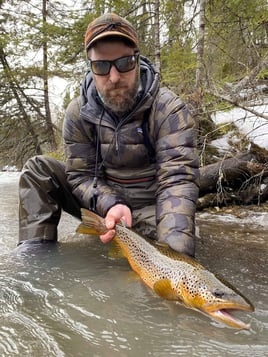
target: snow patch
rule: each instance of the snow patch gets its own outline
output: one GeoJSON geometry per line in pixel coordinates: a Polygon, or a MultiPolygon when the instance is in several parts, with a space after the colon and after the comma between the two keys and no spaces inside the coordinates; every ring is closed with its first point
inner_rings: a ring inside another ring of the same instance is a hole
{"type": "MultiPolygon", "coordinates": [[[[213,121],[217,124],[233,123],[238,129],[246,137],[257,145],[268,150],[268,120],[257,116],[243,109],[239,108],[235,108],[227,112],[220,111],[216,113],[212,116],[213,121]]],[[[268,116],[268,104],[253,106],[252,108],[255,111],[268,116]]],[[[217,142],[215,139],[214,144],[216,147],[218,144],[223,145],[224,141],[217,142]]],[[[228,137],[224,140],[228,142],[228,137]]],[[[227,147],[226,143],[224,147],[227,147]]]]}

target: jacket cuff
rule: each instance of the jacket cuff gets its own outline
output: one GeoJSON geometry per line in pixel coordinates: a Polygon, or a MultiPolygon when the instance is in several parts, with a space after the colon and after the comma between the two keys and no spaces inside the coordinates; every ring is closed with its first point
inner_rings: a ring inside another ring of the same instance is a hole
{"type": "Polygon", "coordinates": [[[98,197],[97,202],[97,211],[100,216],[104,217],[106,216],[109,209],[118,204],[121,204],[127,206],[132,212],[132,209],[130,205],[123,199],[120,197],[105,196],[107,197],[103,198],[98,197]]]}

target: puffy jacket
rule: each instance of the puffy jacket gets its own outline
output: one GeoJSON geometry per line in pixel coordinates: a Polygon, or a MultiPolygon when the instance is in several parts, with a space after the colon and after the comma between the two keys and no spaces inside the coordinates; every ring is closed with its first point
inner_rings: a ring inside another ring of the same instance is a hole
{"type": "Polygon", "coordinates": [[[119,119],[115,117],[102,106],[95,88],[91,72],[87,73],[82,83],[80,97],[73,100],[69,105],[67,109],[63,127],[63,135],[67,162],[66,169],[68,181],[72,188],[73,193],[78,199],[83,207],[88,207],[93,190],[93,183],[94,177],[98,178],[95,191],[97,195],[96,210],[100,215],[105,216],[109,208],[118,203],[123,203],[135,209],[156,203],[156,214],[157,232],[159,240],[170,242],[179,239],[187,239],[194,236],[194,220],[196,201],[198,197],[198,185],[199,165],[196,147],[197,128],[193,119],[182,100],[168,89],[159,87],[159,76],[148,59],[141,57],[141,89],[136,105],[132,111],[119,119]],[[156,153],[153,158],[151,150],[156,153]]]}

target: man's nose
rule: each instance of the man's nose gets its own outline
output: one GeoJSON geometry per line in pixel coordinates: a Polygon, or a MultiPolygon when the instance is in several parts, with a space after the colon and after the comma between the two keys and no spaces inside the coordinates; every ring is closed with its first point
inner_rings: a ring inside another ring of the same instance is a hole
{"type": "Polygon", "coordinates": [[[110,70],[109,76],[109,80],[113,83],[117,83],[120,79],[120,74],[114,65],[113,64],[110,70]]]}

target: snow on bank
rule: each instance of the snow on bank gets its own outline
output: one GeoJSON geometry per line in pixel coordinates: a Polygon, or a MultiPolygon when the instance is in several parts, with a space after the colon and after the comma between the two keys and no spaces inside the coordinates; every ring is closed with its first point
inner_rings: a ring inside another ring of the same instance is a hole
{"type": "Polygon", "coordinates": [[[20,174],[20,172],[18,171],[0,171],[0,187],[4,186],[6,184],[17,182],[19,178],[20,174]]]}
{"type": "Polygon", "coordinates": [[[240,226],[244,225],[249,227],[263,229],[266,231],[268,227],[268,212],[263,211],[257,212],[252,209],[247,209],[242,211],[243,214],[242,217],[239,217],[235,214],[230,213],[220,212],[216,214],[209,212],[201,212],[197,215],[199,219],[206,220],[210,222],[216,222],[220,221],[229,224],[237,224],[240,226]]]}
{"type": "MultiPolygon", "coordinates": [[[[237,127],[239,131],[243,134],[251,141],[255,143],[255,144],[268,150],[268,120],[255,116],[255,115],[240,108],[235,108],[230,111],[226,112],[222,112],[220,111],[214,114],[212,118],[215,123],[218,124],[233,123],[237,127]]],[[[255,111],[268,116],[268,104],[262,104],[264,105],[253,106],[254,111],[255,111]]],[[[214,141],[213,143],[215,146],[227,149],[227,139],[219,139],[214,141]]]]}

